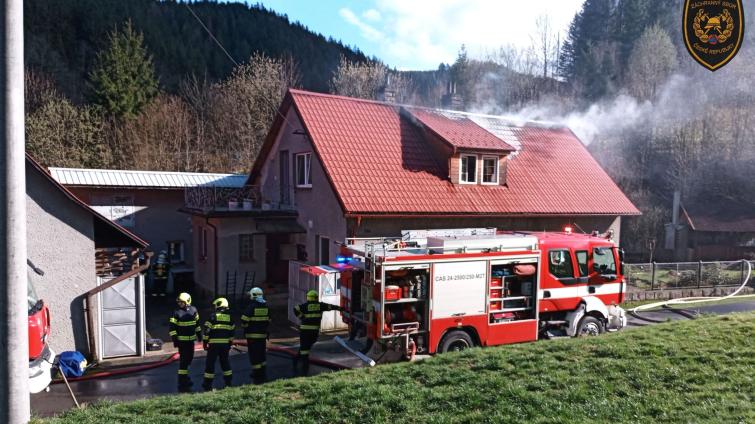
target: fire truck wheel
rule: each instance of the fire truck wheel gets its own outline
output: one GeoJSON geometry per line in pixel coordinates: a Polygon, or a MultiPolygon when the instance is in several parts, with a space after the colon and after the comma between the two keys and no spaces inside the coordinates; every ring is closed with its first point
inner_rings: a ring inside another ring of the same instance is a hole
{"type": "Polygon", "coordinates": [[[580,337],[589,336],[595,336],[599,335],[604,332],[604,328],[602,322],[598,319],[592,316],[584,316],[580,322],[578,328],[576,336],[580,337]]]}
{"type": "Polygon", "coordinates": [[[474,346],[474,343],[469,334],[461,330],[453,330],[446,334],[441,341],[438,351],[442,353],[457,351],[461,351],[474,346]]]}

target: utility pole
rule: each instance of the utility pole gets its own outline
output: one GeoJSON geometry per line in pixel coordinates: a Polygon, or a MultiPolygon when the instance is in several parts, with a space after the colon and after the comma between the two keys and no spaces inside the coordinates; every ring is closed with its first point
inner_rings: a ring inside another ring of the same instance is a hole
{"type": "Polygon", "coordinates": [[[27,255],[26,232],[25,132],[24,123],[24,79],[23,0],[2,0],[2,10],[0,14],[0,62],[0,90],[2,97],[0,104],[1,143],[0,154],[0,261],[0,422],[11,424],[27,423],[30,418],[30,398],[28,382],[28,318],[26,260],[27,255]]]}

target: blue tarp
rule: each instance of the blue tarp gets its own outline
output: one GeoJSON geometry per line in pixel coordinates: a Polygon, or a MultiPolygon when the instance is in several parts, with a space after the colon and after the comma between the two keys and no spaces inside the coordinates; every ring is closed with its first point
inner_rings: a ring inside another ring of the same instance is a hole
{"type": "Polygon", "coordinates": [[[86,370],[87,364],[86,358],[80,352],[74,351],[64,351],[59,356],[59,367],[66,377],[79,377],[83,375],[85,370],[86,370]]]}

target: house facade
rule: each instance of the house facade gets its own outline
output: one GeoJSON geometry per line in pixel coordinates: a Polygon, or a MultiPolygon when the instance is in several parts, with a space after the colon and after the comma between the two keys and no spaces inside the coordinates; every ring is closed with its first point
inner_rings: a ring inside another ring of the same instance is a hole
{"type": "Polygon", "coordinates": [[[243,269],[243,258],[253,257],[258,283],[274,293],[287,294],[287,260],[314,265],[333,263],[347,237],[401,237],[401,230],[476,227],[494,227],[500,230],[561,231],[566,225],[586,231],[613,231],[615,240],[620,238],[621,217],[640,213],[585,149],[580,140],[567,128],[535,123],[513,123],[499,117],[414,107],[294,90],[290,90],[284,99],[242,193],[228,193],[186,208],[194,215],[195,251],[201,251],[211,275],[198,278],[212,289],[211,277],[219,279],[215,284],[221,294],[228,277],[222,270],[232,268],[243,269]],[[239,210],[238,199],[247,199],[248,210],[239,210]],[[254,255],[248,256],[246,246],[253,246],[254,255]]]}
{"type": "Polygon", "coordinates": [[[97,286],[98,278],[112,278],[131,268],[122,263],[116,264],[104,258],[105,251],[117,254],[131,256],[134,251],[140,252],[147,247],[147,243],[117,224],[107,219],[88,206],[55,180],[47,170],[27,155],[26,162],[26,184],[27,240],[28,258],[35,266],[44,271],[43,276],[30,273],[37,296],[45,301],[51,313],[51,333],[49,341],[55,351],[77,350],[85,354],[90,354],[90,340],[100,340],[98,315],[94,312],[100,306],[95,302],[89,306],[94,324],[91,330],[95,334],[89,334],[85,309],[85,294],[97,286]]]}
{"type": "Polygon", "coordinates": [[[306,260],[312,264],[334,263],[339,245],[348,237],[401,236],[401,230],[472,227],[495,227],[501,230],[560,231],[567,225],[586,231],[613,231],[616,239],[620,239],[621,217],[640,213],[592,157],[578,138],[567,128],[537,123],[514,123],[500,117],[414,107],[291,90],[285,99],[262,151],[252,170],[248,184],[260,188],[262,198],[273,204],[284,202],[296,209],[298,222],[307,232],[303,237],[306,260]]]}
{"type": "Polygon", "coordinates": [[[166,252],[170,263],[170,280],[177,285],[189,287],[196,277],[207,278],[204,256],[195,250],[196,229],[204,226],[194,223],[192,217],[181,211],[187,203],[186,195],[194,192],[186,190],[199,188],[217,191],[239,189],[243,187],[246,179],[246,175],[202,173],[62,168],[50,168],[50,175],[99,213],[131,231],[147,242],[155,253],[166,252]]]}
{"type": "Polygon", "coordinates": [[[749,259],[755,258],[755,205],[741,200],[722,199],[703,205],[683,205],[680,198],[676,193],[672,213],[672,223],[666,225],[665,251],[659,256],[675,261],[717,261],[749,259]]]}

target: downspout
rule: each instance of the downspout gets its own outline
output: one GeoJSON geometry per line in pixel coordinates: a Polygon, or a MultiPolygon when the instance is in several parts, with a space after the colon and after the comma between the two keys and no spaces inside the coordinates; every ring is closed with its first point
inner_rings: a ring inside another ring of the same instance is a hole
{"type": "Polygon", "coordinates": [[[139,274],[145,271],[149,268],[154,252],[145,252],[146,260],[144,264],[101,285],[92,289],[85,293],[85,301],[84,310],[86,317],[86,322],[90,355],[94,361],[97,357],[96,345],[94,339],[94,323],[91,308],[92,300],[91,300],[94,295],[103,291],[131,277],[139,274]]]}
{"type": "Polygon", "coordinates": [[[217,227],[209,222],[209,217],[206,217],[206,225],[213,229],[213,265],[214,287],[214,295],[215,299],[218,295],[219,289],[218,270],[219,268],[218,261],[218,244],[217,227]]]}

